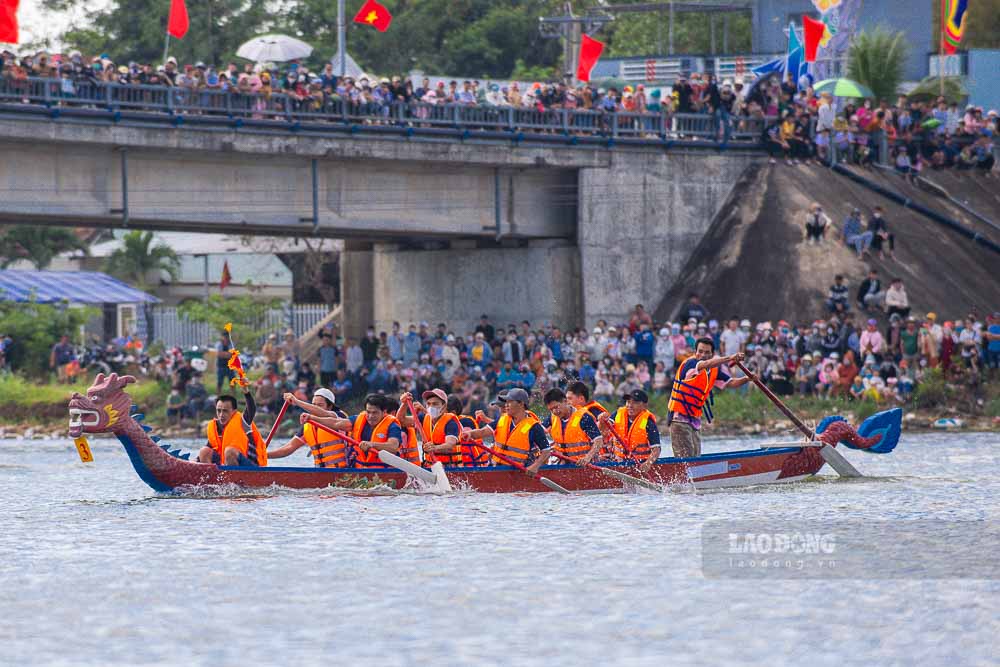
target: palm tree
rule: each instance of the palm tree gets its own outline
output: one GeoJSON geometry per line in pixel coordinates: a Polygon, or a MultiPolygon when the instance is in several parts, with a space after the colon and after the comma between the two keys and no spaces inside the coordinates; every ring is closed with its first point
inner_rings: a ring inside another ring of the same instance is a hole
{"type": "Polygon", "coordinates": [[[869,32],[863,31],[857,37],[849,50],[848,76],[870,88],[875,94],[877,99],[884,99],[892,102],[903,77],[904,66],[907,58],[908,46],[905,33],[901,31],[893,33],[880,26],[869,32]]]}
{"type": "Polygon", "coordinates": [[[46,268],[57,255],[66,251],[79,250],[89,256],[89,246],[69,228],[34,225],[15,225],[9,227],[0,239],[0,268],[6,268],[20,260],[29,261],[38,271],[46,268]]]}
{"type": "Polygon", "coordinates": [[[111,254],[106,263],[106,271],[137,286],[139,289],[146,290],[149,286],[148,278],[151,273],[163,271],[167,272],[173,281],[177,279],[180,261],[173,249],[162,243],[154,245],[154,233],[135,230],[127,233],[123,238],[123,245],[111,254]]]}

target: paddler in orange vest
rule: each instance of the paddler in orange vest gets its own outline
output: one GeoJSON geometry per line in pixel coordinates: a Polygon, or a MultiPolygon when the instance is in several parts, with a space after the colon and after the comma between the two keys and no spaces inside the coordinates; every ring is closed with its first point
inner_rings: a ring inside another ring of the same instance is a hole
{"type": "MultiPolygon", "coordinates": [[[[328,468],[351,467],[353,456],[353,448],[340,438],[328,432],[317,428],[312,424],[302,424],[301,430],[286,444],[268,452],[269,459],[274,459],[287,457],[304,446],[308,446],[315,465],[328,468]]],[[[346,418],[347,414],[335,407],[335,396],[331,390],[324,387],[315,390],[311,405],[322,409],[326,412],[325,416],[346,418]]],[[[286,398],[291,397],[290,403],[296,405],[302,402],[292,394],[286,394],[286,398]]]]}
{"type": "Polygon", "coordinates": [[[559,453],[577,461],[579,465],[586,465],[596,457],[602,446],[604,441],[596,420],[588,410],[583,407],[574,408],[568,403],[566,394],[560,388],[552,388],[545,395],[544,400],[551,415],[543,424],[552,439],[555,450],[559,453]]]}
{"type": "MultiPolygon", "coordinates": [[[[422,397],[427,407],[418,403],[413,404],[417,413],[424,413],[420,418],[423,434],[427,438],[422,444],[425,464],[429,466],[437,460],[448,466],[462,465],[462,454],[459,445],[461,426],[458,416],[447,411],[447,395],[442,389],[436,388],[423,392],[422,397]]],[[[413,426],[413,417],[408,414],[407,403],[412,401],[412,395],[407,392],[400,395],[399,401],[401,405],[396,417],[404,427],[413,426]]]]}
{"type": "Polygon", "coordinates": [[[300,418],[303,423],[311,419],[329,428],[347,433],[358,442],[356,449],[356,466],[361,467],[385,467],[377,456],[380,449],[398,455],[402,438],[402,430],[396,417],[388,412],[388,398],[379,394],[368,394],[365,399],[365,411],[346,419],[324,416],[324,410],[303,402],[296,403],[306,411],[300,418]]]}
{"type": "Polygon", "coordinates": [[[221,464],[228,466],[245,466],[250,467],[267,465],[267,452],[262,438],[253,422],[256,410],[255,401],[250,393],[245,393],[246,411],[242,413],[237,410],[237,399],[230,395],[220,395],[216,402],[216,418],[208,423],[207,430],[208,444],[198,452],[198,462],[221,464]]]}
{"type": "MultiPolygon", "coordinates": [[[[515,388],[501,394],[504,398],[504,409],[496,421],[481,428],[464,431],[465,436],[474,439],[492,437],[497,452],[526,466],[530,466],[537,459],[542,466],[548,459],[551,449],[545,430],[536,416],[527,409],[529,402],[529,395],[524,389],[515,388]]],[[[497,456],[492,459],[495,465],[509,465],[497,456]]]]}
{"type": "Polygon", "coordinates": [[[447,407],[449,412],[458,416],[462,432],[459,439],[462,458],[462,466],[477,467],[488,465],[490,456],[485,450],[475,446],[477,444],[482,444],[482,439],[474,440],[464,436],[464,432],[478,428],[479,424],[476,417],[461,414],[463,409],[462,400],[456,394],[449,394],[447,407]]]}
{"type": "Polygon", "coordinates": [[[639,471],[647,472],[659,456],[661,451],[659,430],[654,416],[648,409],[648,395],[641,389],[626,395],[626,406],[618,409],[615,414],[613,420],[607,415],[602,416],[600,425],[603,433],[612,428],[619,438],[615,438],[609,433],[606,439],[611,441],[614,458],[623,461],[639,463],[639,471]]]}
{"type": "Polygon", "coordinates": [[[566,396],[569,403],[574,409],[583,408],[587,410],[593,417],[595,421],[599,419],[602,414],[608,414],[608,410],[598,402],[590,400],[590,389],[583,381],[575,381],[568,384],[566,391],[566,396]]]}
{"type": "Polygon", "coordinates": [[[668,421],[674,457],[685,458],[701,456],[701,443],[700,432],[703,416],[711,422],[710,395],[712,391],[739,387],[750,381],[749,377],[733,378],[721,367],[745,359],[743,352],[724,357],[714,356],[715,346],[711,336],[697,339],[695,354],[679,366],[675,376],[668,405],[668,421]]]}

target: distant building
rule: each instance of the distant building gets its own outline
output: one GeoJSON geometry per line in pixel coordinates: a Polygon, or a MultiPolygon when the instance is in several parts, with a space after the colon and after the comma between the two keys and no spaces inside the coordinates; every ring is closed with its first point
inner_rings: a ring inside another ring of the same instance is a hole
{"type": "MultiPolygon", "coordinates": [[[[812,0],[752,0],[744,4],[751,17],[752,47],[751,53],[689,53],[657,54],[636,57],[600,59],[592,74],[594,80],[615,79],[670,85],[680,72],[714,72],[722,79],[738,77],[748,80],[753,78],[751,69],[787,52],[789,23],[801,27],[803,14],[818,19],[820,14],[812,0]]],[[[854,26],[854,32],[869,31],[881,26],[893,31],[901,30],[905,33],[909,51],[904,72],[904,79],[915,83],[929,74],[928,56],[937,51],[938,46],[933,24],[934,2],[904,2],[900,0],[840,0],[838,7],[845,21],[854,26]]],[[[834,66],[846,74],[846,38],[851,33],[842,33],[837,51],[844,51],[834,66]]],[[[840,30],[849,30],[851,25],[844,25],[840,30]]],[[[742,4],[736,0],[732,4],[742,4]]]]}
{"type": "MultiPolygon", "coordinates": [[[[304,246],[295,244],[294,239],[274,238],[259,238],[245,239],[241,237],[181,232],[156,232],[154,244],[161,243],[170,247],[177,253],[180,263],[177,281],[171,280],[166,271],[152,281],[156,286],[150,290],[166,305],[176,305],[188,299],[201,299],[207,294],[218,294],[224,265],[228,263],[231,281],[224,293],[235,296],[250,294],[263,298],[277,298],[287,302],[293,299],[293,272],[277,255],[303,253],[304,246]]],[[[122,232],[115,232],[115,239],[91,245],[89,256],[76,252],[66,253],[55,260],[51,268],[58,270],[101,270],[114,251],[122,247],[122,232]]]]}
{"type": "Polygon", "coordinates": [[[87,332],[100,340],[109,340],[136,335],[144,337],[145,321],[142,308],[160,302],[156,297],[136,289],[110,276],[99,272],[73,271],[0,270],[0,300],[22,303],[31,302],[54,304],[62,303],[98,307],[102,313],[86,326],[87,332]]]}
{"type": "MultiPolygon", "coordinates": [[[[869,31],[881,25],[892,31],[905,31],[909,50],[909,55],[903,77],[908,80],[917,81],[928,75],[928,54],[937,51],[937,42],[933,24],[935,3],[929,1],[911,2],[897,0],[842,0],[845,4],[856,3],[859,17],[857,31],[869,31]]],[[[755,0],[752,11],[752,29],[753,49],[755,53],[779,53],[785,51],[788,43],[787,28],[790,22],[800,26],[803,14],[818,18],[819,14],[811,0],[755,0]]]]}

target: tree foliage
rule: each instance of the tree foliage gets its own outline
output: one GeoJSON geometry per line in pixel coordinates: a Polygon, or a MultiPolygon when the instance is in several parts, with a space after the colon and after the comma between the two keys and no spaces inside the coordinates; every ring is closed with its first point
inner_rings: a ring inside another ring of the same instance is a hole
{"type": "MultiPolygon", "coordinates": [[[[564,0],[381,0],[394,16],[387,34],[350,21],[365,0],[346,0],[347,49],[364,69],[374,74],[407,73],[414,69],[469,78],[548,78],[561,69],[562,40],[542,38],[538,28],[538,17],[564,14],[564,0]]],[[[289,0],[276,4],[260,0],[201,0],[187,3],[192,27],[184,40],[171,40],[170,52],[182,62],[202,61],[220,66],[232,60],[238,45],[255,35],[267,32],[280,32],[296,36],[315,47],[308,64],[316,68],[336,55],[337,0],[289,0]]],[[[75,26],[61,37],[66,44],[91,54],[107,53],[116,62],[159,62],[162,57],[169,1],[150,4],[145,0],[115,0],[103,10],[88,10],[89,24],[75,26]]],[[[616,19],[593,36],[607,43],[606,56],[667,54],[669,43],[669,13],[665,11],[644,13],[615,13],[616,19]]],[[[674,44],[676,53],[709,53],[711,49],[710,17],[705,13],[675,13],[674,44]]],[[[728,16],[729,53],[749,52],[751,45],[751,21],[744,12],[728,16]]],[[[42,0],[49,9],[88,8],[88,0],[42,0]]],[[[576,15],[583,15],[603,4],[596,0],[577,1],[572,4],[576,15]]],[[[723,52],[723,17],[716,19],[716,51],[723,52]]]]}
{"type": "MultiPolygon", "coordinates": [[[[117,64],[131,61],[157,63],[162,60],[169,1],[151,3],[146,0],[115,0],[103,10],[88,10],[91,21],[88,25],[72,27],[61,39],[69,46],[88,54],[108,54],[117,64]]],[[[189,32],[183,40],[170,39],[170,53],[180,61],[193,63],[200,60],[217,65],[222,65],[232,60],[239,45],[254,35],[266,32],[275,23],[265,0],[199,0],[186,3],[190,22],[189,32]]],[[[86,0],[44,0],[48,7],[88,7],[91,3],[86,0]]]]}
{"type": "MultiPolygon", "coordinates": [[[[607,29],[607,55],[619,57],[654,54],[667,55],[669,48],[669,15],[667,11],[634,14],[620,13],[607,29]]],[[[712,41],[709,15],[696,13],[679,13],[675,14],[674,33],[674,53],[711,54],[712,41]]],[[[751,21],[746,12],[729,16],[727,53],[746,53],[751,51],[751,21]]],[[[723,53],[723,18],[716,18],[716,52],[723,53]]]]}
{"type": "Polygon", "coordinates": [[[155,237],[153,232],[134,230],[124,234],[122,247],[115,250],[107,260],[105,270],[111,274],[135,285],[140,289],[147,290],[150,286],[149,280],[152,274],[167,273],[173,280],[177,279],[180,262],[174,250],[162,243],[154,245],[155,237]]]}
{"type": "Polygon", "coordinates": [[[6,268],[20,260],[27,260],[38,270],[45,269],[59,253],[77,249],[89,255],[88,245],[69,228],[54,227],[37,225],[14,225],[7,228],[0,238],[0,268],[6,268]]]}
{"type": "Polygon", "coordinates": [[[893,100],[902,81],[908,50],[905,31],[891,32],[881,26],[871,31],[862,31],[856,38],[849,51],[848,76],[870,88],[878,99],[893,100]]]}
{"type": "Polygon", "coordinates": [[[281,306],[280,299],[261,299],[246,295],[236,297],[213,294],[204,301],[193,300],[182,303],[178,310],[181,316],[193,322],[204,322],[220,333],[227,322],[233,324],[232,337],[236,346],[257,346],[269,331],[265,320],[268,312],[281,306]]]}
{"type": "Polygon", "coordinates": [[[33,377],[42,377],[48,373],[51,348],[63,334],[75,337],[81,326],[100,314],[99,309],[70,307],[66,304],[19,303],[0,301],[0,331],[13,339],[11,362],[15,369],[33,377]]]}

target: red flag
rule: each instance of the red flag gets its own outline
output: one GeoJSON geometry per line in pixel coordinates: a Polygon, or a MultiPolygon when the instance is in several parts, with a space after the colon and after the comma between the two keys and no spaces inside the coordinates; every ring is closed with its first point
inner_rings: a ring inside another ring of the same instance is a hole
{"type": "Polygon", "coordinates": [[[355,23],[374,26],[379,32],[385,32],[389,27],[392,20],[392,16],[386,8],[378,2],[374,0],[367,0],[353,19],[355,23]]]}
{"type": "Polygon", "coordinates": [[[224,290],[227,286],[231,284],[232,280],[232,276],[229,269],[228,265],[228,261],[224,261],[224,264],[220,281],[220,290],[224,290]]]}
{"type": "Polygon", "coordinates": [[[4,42],[17,44],[19,40],[19,28],[17,14],[19,0],[0,0],[0,42],[4,42]]]}
{"type": "Polygon", "coordinates": [[[586,35],[582,35],[578,61],[578,66],[576,75],[578,80],[589,83],[591,72],[598,61],[605,45],[601,42],[594,39],[586,35]]]}
{"type": "Polygon", "coordinates": [[[805,14],[802,18],[803,24],[805,59],[806,63],[812,63],[816,61],[819,44],[824,34],[826,27],[822,21],[815,20],[805,14]]]}
{"type": "Polygon", "coordinates": [[[185,0],[171,0],[168,20],[167,33],[177,39],[182,39],[186,34],[189,28],[189,20],[185,0]]]}

